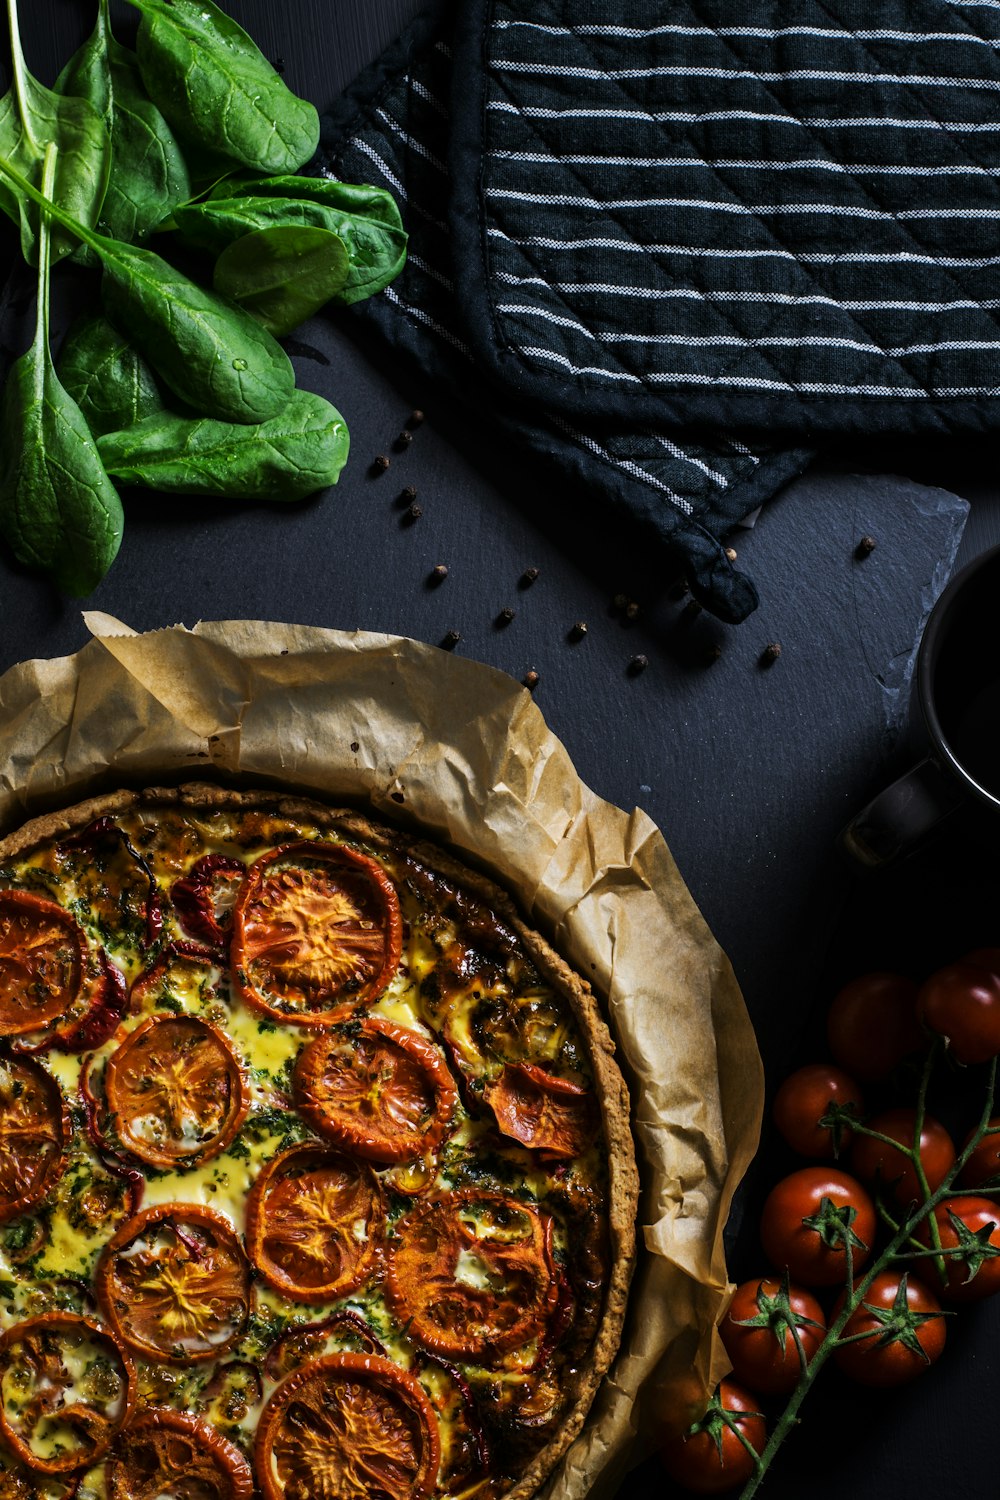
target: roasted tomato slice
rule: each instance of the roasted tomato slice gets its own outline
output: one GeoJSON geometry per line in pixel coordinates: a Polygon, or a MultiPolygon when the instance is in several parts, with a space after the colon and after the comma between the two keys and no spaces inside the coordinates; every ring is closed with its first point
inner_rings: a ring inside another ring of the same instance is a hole
{"type": "Polygon", "coordinates": [[[61,1176],[65,1163],[64,1154],[71,1128],[68,1113],[57,1082],[38,1064],[29,1058],[0,1059],[0,1222],[13,1218],[41,1202],[61,1176]]]}
{"type": "Polygon", "coordinates": [[[598,1133],[599,1121],[592,1092],[533,1064],[508,1064],[498,1081],[486,1086],[485,1097],[496,1118],[501,1133],[550,1157],[570,1159],[582,1154],[598,1133]]]}
{"type": "Polygon", "coordinates": [[[143,1210],[120,1227],[104,1249],[95,1272],[95,1287],[101,1307],[116,1334],[133,1349],[156,1361],[201,1361],[218,1357],[238,1337],[248,1317],[251,1271],[234,1229],[225,1218],[209,1209],[192,1204],[168,1203],[143,1210]]]}
{"type": "Polygon", "coordinates": [[[420,1157],[439,1145],[448,1130],[457,1102],[457,1090],[439,1048],[417,1033],[376,1016],[362,1022],[360,1033],[349,1036],[329,1031],[311,1042],[300,1055],[295,1072],[294,1095],[299,1108],[316,1130],[359,1157],[388,1164],[420,1157]]]}
{"type": "Polygon", "coordinates": [[[0,1337],[0,1433],[18,1458],[36,1472],[51,1475],[67,1474],[94,1463],[105,1453],[130,1416],[134,1404],[136,1376],[130,1359],[106,1330],[90,1320],[72,1313],[52,1312],[12,1325],[0,1337]]]}
{"type": "Polygon", "coordinates": [[[130,1033],[108,1060],[104,1082],[107,1104],[122,1144],[140,1160],[159,1168],[188,1167],[215,1157],[231,1143],[247,1112],[249,1102],[240,1064],[227,1038],[219,1030],[194,1016],[152,1016],[130,1033]]]}
{"type": "Polygon", "coordinates": [[[58,905],[24,890],[0,890],[0,1035],[13,1036],[34,1033],[70,1011],[81,988],[84,948],[83,933],[74,919],[58,905]]]}
{"type": "Polygon", "coordinates": [[[558,1284],[552,1268],[550,1250],[551,1220],[513,1198],[466,1188],[446,1199],[434,1199],[420,1206],[397,1223],[388,1268],[387,1293],[397,1315],[407,1324],[409,1336],[431,1352],[458,1359],[470,1359],[490,1364],[504,1351],[540,1335],[558,1296],[558,1284]]]}
{"type": "Polygon", "coordinates": [[[197,860],[186,875],[173,883],[170,894],[184,931],[190,936],[217,948],[223,948],[228,939],[233,908],[239,887],[246,873],[246,866],[240,861],[221,854],[208,854],[197,860]]]}
{"type": "Polygon", "coordinates": [[[378,862],[342,845],[306,842],[285,846],[258,859],[251,867],[237,900],[233,920],[232,964],[238,986],[247,1002],[271,1017],[296,1025],[328,1026],[346,1018],[357,1004],[377,997],[391,980],[401,956],[402,926],[396,889],[378,862]]]}
{"type": "Polygon", "coordinates": [[[334,1300],[357,1288],[370,1276],[378,1260],[384,1233],[385,1213],[381,1189],[370,1168],[326,1148],[306,1143],[293,1147],[270,1160],[258,1177],[248,1199],[247,1250],[255,1266],[272,1286],[296,1300],[311,1303],[334,1300]]]}
{"type": "Polygon", "coordinates": [[[121,1436],[105,1468],[108,1500],[196,1500],[252,1500],[255,1491],[252,1469],[238,1448],[222,1436],[212,1424],[183,1411],[152,1408],[140,1412],[121,1436]]]}
{"type": "Polygon", "coordinates": [[[303,1365],[279,1384],[264,1411],[256,1435],[255,1456],[258,1480],[266,1500],[298,1500],[329,1495],[341,1500],[423,1500],[435,1487],[440,1461],[440,1440],[434,1411],[415,1377],[391,1361],[375,1355],[332,1354],[303,1365]]]}

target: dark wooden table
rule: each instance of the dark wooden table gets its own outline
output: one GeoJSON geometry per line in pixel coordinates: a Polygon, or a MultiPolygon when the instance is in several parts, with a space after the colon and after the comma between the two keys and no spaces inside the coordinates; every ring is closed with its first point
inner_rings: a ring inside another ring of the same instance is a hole
{"type": "MultiPolygon", "coordinates": [[[[904,872],[859,888],[833,851],[834,836],[854,807],[906,757],[897,737],[907,695],[890,689],[913,642],[938,549],[947,550],[947,523],[925,514],[936,486],[972,500],[962,557],[1000,541],[1000,496],[992,444],[964,442],[842,444],[798,487],[766,508],[757,527],[734,543],[763,596],[758,614],[734,630],[700,618],[698,644],[722,648],[713,666],[678,649],[677,605],[666,599],[667,565],[634,537],[572,507],[567,496],[542,487],[492,440],[488,418],[471,433],[426,388],[398,377],[332,319],[320,318],[307,331],[327,364],[298,361],[300,382],[327,393],[350,421],[354,456],[335,492],[294,508],[217,506],[151,497],[129,498],[125,546],[107,579],[87,603],[141,629],[207,618],[253,617],[408,634],[433,642],[457,628],[462,652],[513,673],[540,672],[537,700],[588,782],[610,802],[642,806],[663,829],[694,895],[737,968],[771,1080],[809,1057],[822,1009],[838,976],[874,963],[932,964],[966,941],[1000,943],[990,864],[956,835],[904,872]],[[387,450],[414,404],[429,415],[414,444],[379,481],[367,472],[373,454],[387,450]],[[424,516],[407,526],[395,499],[404,483],[418,487],[424,516]],[[641,602],[640,620],[625,624],[609,606],[619,591],[641,602]],[[867,530],[880,544],[864,569],[852,559],[854,540],[867,530]],[[757,665],[762,647],[777,639],[784,653],[769,673],[757,665]],[[517,579],[529,564],[541,569],[535,588],[519,593],[517,579]],[[450,569],[445,586],[427,587],[429,569],[442,560],[450,569]],[[518,610],[509,629],[496,629],[495,614],[508,603],[518,610]],[[625,669],[638,651],[651,663],[640,678],[625,669]],[[569,627],[582,618],[590,625],[584,642],[571,642],[569,627]]],[[[993,1500],[999,1488],[988,1412],[1000,1387],[1000,1309],[988,1307],[953,1320],[945,1360],[927,1379],[901,1394],[871,1397],[826,1376],[764,1489],[776,1499],[899,1500],[943,1494],[993,1500]]],[[[324,107],[419,11],[417,0],[235,0],[230,7],[296,89],[324,107]]],[[[59,597],[0,555],[0,671],[23,658],[75,652],[88,639],[78,604],[59,597]]],[[[21,15],[29,63],[48,81],[92,24],[92,7],[76,0],[34,0],[21,15]]],[[[734,1236],[733,1271],[748,1275],[761,1264],[753,1225],[756,1203],[783,1160],[769,1140],[741,1198],[742,1228],[734,1236]]],[[[664,1496],[670,1488],[650,1461],[627,1480],[622,1496],[664,1496]]],[[[112,5],[124,35],[134,12],[112,5]]]]}

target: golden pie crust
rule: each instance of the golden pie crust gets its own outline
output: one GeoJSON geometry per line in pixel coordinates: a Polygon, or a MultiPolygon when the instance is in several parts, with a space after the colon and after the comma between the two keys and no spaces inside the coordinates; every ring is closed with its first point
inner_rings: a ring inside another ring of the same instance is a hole
{"type": "MultiPolygon", "coordinates": [[[[519,915],[509,895],[435,845],[351,811],[276,792],[194,785],[113,793],[37,818],[0,842],[0,918],[3,890],[28,891],[40,904],[38,943],[62,947],[23,976],[0,931],[0,1030],[6,989],[33,985],[43,1022],[32,1032],[11,1000],[18,1031],[0,1040],[0,1132],[7,1081],[31,1060],[57,1080],[73,1123],[63,1176],[40,1206],[36,1184],[21,1213],[0,1204],[0,1277],[16,1289],[0,1306],[0,1330],[60,1309],[95,1319],[116,1336],[138,1372],[134,1414],[187,1412],[217,1428],[227,1453],[269,1466],[257,1479],[269,1497],[285,1494],[275,1452],[295,1449],[279,1420],[292,1376],[307,1391],[323,1378],[357,1395],[356,1365],[394,1363],[377,1390],[416,1379],[412,1411],[438,1413],[441,1460],[438,1483],[414,1479],[399,1495],[528,1500],[577,1436],[619,1345],[635,1251],[638,1185],[627,1090],[593,991],[519,915]],[[74,1013],[52,1020],[52,987],[67,984],[67,939],[46,904],[67,909],[83,936],[82,974],[74,1013]],[[225,1248],[225,1312],[199,1329],[177,1314],[178,1298],[192,1298],[225,1248]],[[188,1277],[174,1301],[143,1292],[134,1246],[158,1275],[188,1277]],[[413,1161],[397,1145],[354,1151],[354,1099],[363,1140],[412,1131],[413,1161]],[[330,1220],[334,1205],[354,1220],[354,1245],[330,1220]],[[325,1205],[327,1241],[304,1211],[313,1202],[325,1205]],[[278,1429],[278,1447],[253,1448],[256,1429],[278,1429]],[[440,1277],[447,1262],[448,1289],[430,1294],[419,1276],[440,1277]],[[137,1306],[103,1304],[124,1283],[137,1306]],[[235,1249],[214,1221],[232,1225],[235,1249]]],[[[42,1472],[52,1412],[34,1429],[42,1472]]],[[[116,1497],[129,1448],[111,1447],[116,1497]]],[[[18,1464],[0,1441],[0,1489],[18,1464]]],[[[102,1494],[100,1469],[84,1474],[80,1493],[102,1494]]],[[[219,1469],[219,1500],[244,1488],[219,1469]]],[[[20,1403],[0,1366],[0,1401],[20,1403]]]]}

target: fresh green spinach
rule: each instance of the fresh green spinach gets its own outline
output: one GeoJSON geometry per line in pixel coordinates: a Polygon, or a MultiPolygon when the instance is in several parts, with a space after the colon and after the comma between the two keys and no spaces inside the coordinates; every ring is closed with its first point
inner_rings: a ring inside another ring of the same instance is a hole
{"type": "Polygon", "coordinates": [[[94,31],[66,66],[56,83],[57,94],[79,96],[90,101],[101,117],[111,140],[111,170],[98,228],[116,238],[128,242],[144,239],[175,207],[191,195],[191,181],[181,148],[160,110],[146,95],[136,56],[112,36],[107,0],[99,0],[98,17],[94,31]]]}
{"type": "Polygon", "coordinates": [[[283,176],[268,180],[228,179],[217,185],[208,199],[178,207],[171,222],[187,243],[217,255],[242,236],[254,230],[283,225],[322,228],[341,236],[348,250],[349,276],[332,300],[348,305],[382,290],[400,271],[405,261],[407,239],[395,200],[381,189],[297,176],[283,176]]]}
{"type": "Polygon", "coordinates": [[[129,341],[102,314],[88,315],[76,324],[63,344],[57,363],[57,372],[65,388],[78,404],[92,433],[97,436],[132,425],[165,408],[163,398],[151,368],[129,341]]]}
{"type": "MultiPolygon", "coordinates": [[[[54,369],[49,345],[49,284],[51,257],[48,220],[42,217],[38,242],[38,297],[35,334],[31,348],[14,363],[7,378],[0,409],[0,527],[20,562],[48,573],[57,587],[72,595],[87,595],[97,586],[117,554],[124,529],[121,501],[100,460],[82,412],[60,383],[54,369]]],[[[50,188],[55,180],[56,150],[50,145],[43,163],[43,184],[50,188]]]]}
{"type": "Polygon", "coordinates": [[[179,417],[163,412],[133,426],[98,438],[98,449],[104,466],[120,483],[163,491],[261,501],[297,500],[335,483],[348,456],[349,438],[346,423],[336,410],[319,395],[304,391],[296,392],[281,415],[255,426],[179,417]]]}
{"type": "Polygon", "coordinates": [[[0,156],[0,171],[67,230],[93,249],[103,265],[102,296],[106,312],[118,326],[127,327],[136,346],[180,400],[222,421],[259,423],[281,411],[294,390],[294,372],[289,359],[275,339],[252,316],[190,280],[153,252],[105,237],[79,224],[34,187],[0,156]]]}
{"type": "MultiPolygon", "coordinates": [[[[0,101],[0,152],[37,188],[41,184],[47,146],[54,143],[59,150],[51,180],[51,198],[86,226],[95,224],[105,195],[110,167],[111,144],[100,115],[88,99],[62,96],[38,83],[26,66],[20,42],[16,0],[6,0],[11,42],[12,80],[10,88],[0,101]]],[[[29,264],[38,265],[39,213],[6,183],[0,183],[0,207],[20,228],[22,254],[29,264]]],[[[75,249],[76,237],[54,229],[49,240],[52,259],[58,259],[75,249]]]]}
{"type": "Polygon", "coordinates": [[[342,238],[326,229],[277,225],[246,234],[229,245],[216,262],[212,281],[217,292],[251,312],[275,337],[281,337],[315,314],[342,288],[349,275],[348,251],[342,238]]]}
{"type": "Polygon", "coordinates": [[[182,138],[214,157],[220,155],[243,166],[267,172],[294,172],[313,156],[319,140],[319,119],[314,105],[292,94],[246,32],[211,0],[129,0],[142,14],[137,40],[137,55],[147,91],[182,138]]]}

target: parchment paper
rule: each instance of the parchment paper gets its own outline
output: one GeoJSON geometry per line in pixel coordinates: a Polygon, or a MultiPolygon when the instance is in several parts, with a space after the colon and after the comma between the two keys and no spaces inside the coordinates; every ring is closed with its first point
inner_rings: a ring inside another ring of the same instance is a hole
{"type": "Polygon", "coordinates": [[[636,1451],[637,1427],[649,1437],[699,1404],[728,1366],[712,1329],[728,1291],[721,1237],[733,1191],[757,1144],[763,1083],[754,1037],[734,975],[687,891],[660,832],[642,811],[627,813],[600,799],[582,782],[527,691],[498,671],[408,639],[250,621],[211,622],[138,634],[106,615],[84,616],[94,638],[73,657],[19,664],[0,678],[0,828],[6,833],[30,815],[100,790],[213,773],[248,784],[276,782],[330,799],[363,803],[396,822],[414,823],[507,886],[532,921],[602,994],[630,1088],[644,1189],[639,1259],[622,1349],[586,1426],[544,1491],[553,1500],[610,1494],[636,1451]]]}

